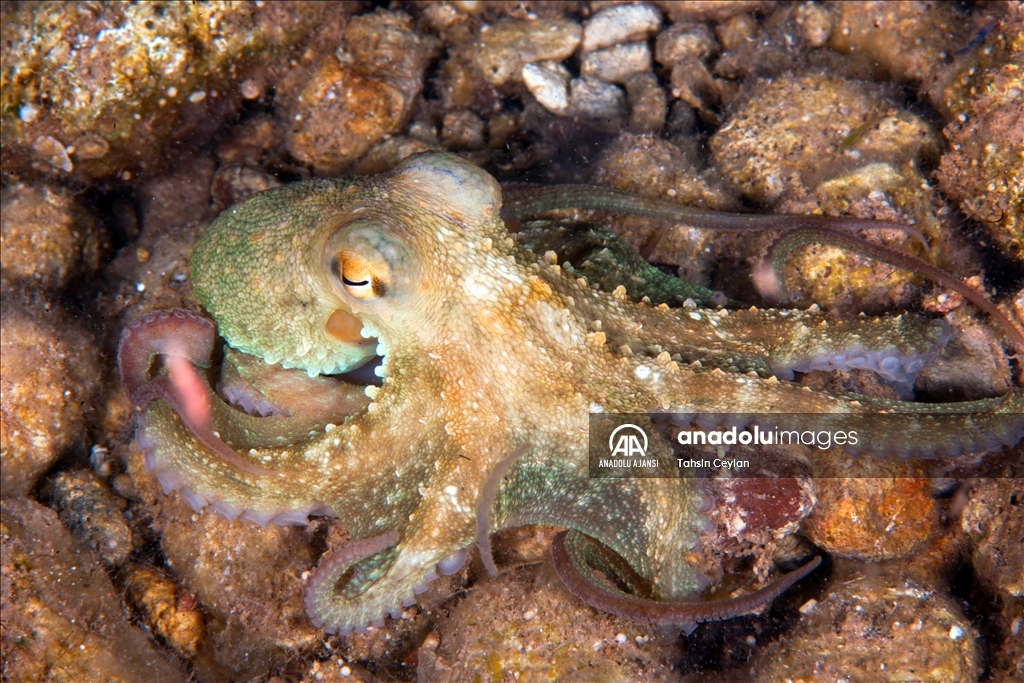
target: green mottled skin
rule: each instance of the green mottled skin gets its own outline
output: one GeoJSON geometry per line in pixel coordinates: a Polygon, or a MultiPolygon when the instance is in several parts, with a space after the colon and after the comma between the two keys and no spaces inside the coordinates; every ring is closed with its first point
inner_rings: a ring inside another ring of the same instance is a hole
{"type": "Polygon", "coordinates": [[[502,479],[489,514],[490,530],[531,523],[564,525],[597,539],[620,555],[650,586],[654,599],[676,598],[698,589],[699,576],[687,557],[705,523],[700,512],[703,496],[696,483],[677,479],[590,479],[586,473],[589,412],[831,412],[943,410],[963,414],[927,437],[921,448],[937,447],[956,430],[985,429],[994,413],[1021,410],[1021,394],[967,404],[928,406],[812,391],[777,379],[722,371],[730,357],[766,358],[799,346],[887,343],[903,343],[899,332],[908,322],[860,321],[830,341],[831,326],[818,314],[668,308],[630,302],[624,292],[603,293],[522,249],[508,236],[499,217],[501,194],[494,179],[453,155],[430,154],[409,158],[391,173],[371,178],[300,183],[266,192],[222,214],[197,244],[191,263],[196,294],[233,347],[283,365],[321,372],[353,367],[351,350],[324,332],[325,321],[336,308],[352,312],[365,324],[364,335],[379,339],[385,377],[382,388],[367,388],[370,406],[309,437],[291,437],[285,445],[251,447],[227,410],[215,413],[215,426],[244,458],[274,472],[264,477],[239,469],[203,447],[165,401],[151,401],[140,415],[140,439],[149,442],[154,470],[175,471],[184,487],[228,509],[266,516],[281,512],[307,513],[325,504],[356,540],[397,532],[397,543],[357,563],[350,582],[337,591],[332,580],[310,597],[310,614],[333,630],[361,627],[396,608],[442,559],[477,539],[477,506],[491,474],[506,455],[526,446],[502,479]],[[386,288],[370,301],[353,297],[333,273],[330,262],[339,252],[356,252],[391,269],[386,288]],[[680,365],[670,355],[693,352],[723,360],[715,367],[680,365]]]}

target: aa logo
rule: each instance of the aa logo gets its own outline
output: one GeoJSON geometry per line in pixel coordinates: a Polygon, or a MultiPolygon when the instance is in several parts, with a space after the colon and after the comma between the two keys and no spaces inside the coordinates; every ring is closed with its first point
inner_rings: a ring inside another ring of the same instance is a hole
{"type": "Polygon", "coordinates": [[[612,457],[645,457],[648,445],[648,437],[643,430],[634,424],[626,423],[614,429],[609,438],[609,447],[612,457]]]}

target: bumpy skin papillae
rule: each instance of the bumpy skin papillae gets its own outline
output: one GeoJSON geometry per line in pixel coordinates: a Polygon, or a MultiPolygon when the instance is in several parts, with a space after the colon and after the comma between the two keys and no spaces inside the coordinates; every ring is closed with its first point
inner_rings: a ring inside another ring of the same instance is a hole
{"type": "Polygon", "coordinates": [[[330,227],[352,219],[359,208],[362,185],[343,179],[297,183],[262,193],[258,201],[241,203],[224,211],[198,241],[190,262],[195,298],[218,322],[218,333],[234,348],[285,368],[303,368],[310,375],[339,373],[362,365],[375,354],[376,344],[353,333],[342,340],[329,332],[328,320],[337,309],[336,303],[319,295],[330,284],[320,259],[324,240],[330,235],[330,227]]]}
{"type": "Polygon", "coordinates": [[[708,311],[659,309],[596,291],[514,245],[497,217],[501,198],[495,181],[482,171],[451,155],[433,154],[409,158],[389,175],[336,183],[322,181],[260,195],[218,220],[197,248],[193,263],[197,294],[219,322],[259,346],[275,316],[292,322],[283,332],[293,347],[317,358],[315,327],[341,307],[363,321],[366,335],[380,340],[385,378],[382,388],[368,390],[372,404],[334,429],[288,447],[238,449],[243,456],[276,474],[262,477],[231,467],[196,440],[165,401],[153,400],[142,411],[144,447],[154,466],[172,474],[196,502],[212,501],[261,520],[283,513],[288,520],[324,504],[355,538],[380,540],[325,559],[334,575],[353,577],[344,587],[325,579],[306,595],[311,616],[333,632],[360,627],[399,607],[434,571],[435,564],[471,543],[476,535],[477,505],[495,466],[522,445],[528,448],[503,478],[490,512],[491,530],[532,522],[563,525],[597,539],[623,557],[652,586],[654,599],[679,597],[700,587],[700,577],[685,558],[706,523],[701,514],[703,495],[692,481],[660,479],[604,480],[587,477],[586,453],[589,412],[793,412],[945,411],[955,416],[915,446],[932,453],[955,434],[988,425],[989,413],[1022,411],[1021,394],[969,405],[928,406],[816,392],[780,381],[678,364],[668,355],[622,354],[606,330],[659,344],[703,321],[710,336],[722,325],[708,311]],[[336,257],[355,253],[375,264],[383,282],[372,297],[357,297],[339,279],[336,257]]]}

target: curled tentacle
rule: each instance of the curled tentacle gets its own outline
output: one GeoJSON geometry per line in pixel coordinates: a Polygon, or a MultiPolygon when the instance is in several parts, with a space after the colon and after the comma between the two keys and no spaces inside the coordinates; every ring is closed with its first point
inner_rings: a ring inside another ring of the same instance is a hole
{"type": "Polygon", "coordinates": [[[322,376],[311,377],[304,371],[267,364],[259,358],[225,347],[224,360],[218,390],[230,403],[255,416],[299,416],[313,424],[340,422],[344,417],[362,411],[370,402],[365,393],[365,386],[353,384],[322,376]]]}
{"type": "Polygon", "coordinates": [[[810,244],[827,244],[848,249],[873,259],[918,273],[962,295],[995,320],[1004,330],[1014,345],[1020,350],[1024,350],[1024,332],[982,292],[964,283],[956,277],[924,260],[897,250],[861,239],[856,236],[835,230],[828,226],[802,227],[788,232],[773,244],[755,275],[755,281],[766,300],[784,303],[788,300],[783,281],[783,269],[786,262],[794,251],[810,244]]]}
{"type": "Polygon", "coordinates": [[[316,566],[304,591],[304,607],[313,624],[335,634],[348,635],[353,631],[362,632],[369,626],[382,627],[384,616],[400,614],[403,608],[415,604],[415,596],[425,592],[428,584],[441,576],[454,574],[462,567],[467,555],[465,547],[457,550],[435,564],[422,565],[423,555],[417,551],[403,556],[398,532],[393,529],[378,536],[351,542],[325,555],[316,566]]]}
{"type": "Polygon", "coordinates": [[[799,568],[782,576],[770,584],[748,595],[721,601],[707,602],[664,602],[638,597],[613,589],[596,577],[591,570],[585,556],[586,544],[591,543],[584,534],[570,530],[560,532],[552,542],[551,551],[555,569],[565,585],[575,596],[594,607],[625,618],[656,623],[683,625],[685,631],[698,623],[724,620],[754,611],[770,603],[794,584],[809,574],[821,564],[821,557],[816,557],[799,568]]]}
{"type": "MultiPolygon", "coordinates": [[[[346,636],[353,628],[361,628],[381,618],[384,612],[374,609],[375,605],[367,605],[364,599],[361,605],[357,605],[350,599],[342,603],[350,608],[346,612],[337,596],[339,591],[360,594],[360,588],[364,591],[373,580],[375,571],[383,558],[374,563],[370,561],[399,542],[398,531],[391,530],[381,535],[348,543],[324,556],[314,570],[304,591],[304,605],[312,623],[317,628],[324,627],[328,633],[339,633],[346,636]],[[346,584],[339,589],[339,583],[344,579],[346,584]]],[[[388,559],[394,560],[392,554],[388,559]]]]}
{"type": "Polygon", "coordinates": [[[295,469],[309,466],[288,447],[313,433],[324,433],[324,426],[305,417],[253,417],[228,406],[213,391],[205,377],[192,367],[208,367],[214,339],[214,323],[201,316],[181,309],[147,314],[127,327],[119,345],[119,362],[123,385],[138,411],[136,440],[145,457],[146,466],[167,493],[175,491],[196,510],[208,507],[230,520],[240,517],[258,524],[305,524],[309,515],[333,513],[302,481],[293,481],[295,469]],[[165,367],[154,374],[152,368],[157,357],[168,355],[180,359],[193,373],[187,392],[165,367]],[[194,400],[198,391],[209,412],[200,419],[185,404],[194,400]]]}
{"type": "Polygon", "coordinates": [[[242,458],[210,429],[210,399],[203,380],[192,370],[192,365],[208,366],[215,337],[215,328],[211,321],[189,311],[174,309],[148,314],[130,324],[123,333],[120,341],[118,356],[123,384],[130,397],[139,409],[143,409],[154,399],[161,398],[169,403],[200,442],[227,462],[244,471],[257,476],[268,476],[271,472],[242,458]],[[149,369],[157,355],[169,355],[169,374],[149,379],[149,369]]]}

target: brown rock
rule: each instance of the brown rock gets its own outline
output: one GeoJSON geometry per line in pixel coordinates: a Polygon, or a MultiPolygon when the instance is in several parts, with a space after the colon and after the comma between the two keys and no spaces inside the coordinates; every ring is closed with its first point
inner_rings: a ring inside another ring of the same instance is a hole
{"type": "Polygon", "coordinates": [[[824,75],[813,74],[797,77],[790,76],[759,83],[737,107],[727,124],[712,137],[709,144],[716,166],[745,196],[770,206],[782,198],[798,199],[820,182],[851,172],[854,168],[881,161],[895,166],[935,153],[936,143],[934,135],[922,120],[891,106],[879,91],[857,82],[824,75]],[[850,135],[871,119],[874,113],[877,123],[851,144],[850,135]]]}
{"type": "Polygon", "coordinates": [[[1020,542],[1024,535],[1024,479],[981,479],[971,487],[968,500],[961,517],[961,527],[970,537],[974,545],[972,560],[977,577],[987,589],[1001,595],[1004,600],[1011,602],[1015,598],[1024,598],[1024,545],[1020,542]]]}
{"type": "Polygon", "coordinates": [[[952,119],[943,131],[950,144],[949,150],[943,155],[938,172],[939,187],[957,202],[964,213],[983,224],[997,241],[1019,257],[1024,251],[1024,120],[1024,105],[1024,20],[1002,24],[955,76],[952,85],[944,90],[942,100],[952,119]]]}
{"type": "Polygon", "coordinates": [[[133,550],[133,541],[131,531],[122,516],[123,500],[119,499],[90,471],[80,469],[61,472],[53,481],[53,502],[58,509],[61,520],[77,539],[91,548],[105,565],[113,567],[121,565],[133,550]]]}
{"type": "Polygon", "coordinates": [[[95,341],[58,307],[50,304],[23,306],[14,292],[3,291],[4,303],[1,316],[3,373],[0,377],[0,457],[4,497],[26,495],[55,461],[70,449],[84,450],[85,408],[94,396],[101,373],[95,341]]]}
{"type": "Polygon", "coordinates": [[[624,680],[669,681],[678,680],[668,663],[674,660],[674,635],[662,635],[649,625],[630,621],[599,612],[575,599],[562,585],[547,561],[543,565],[526,566],[504,573],[499,580],[484,577],[435,629],[436,637],[428,638],[418,653],[418,680],[431,683],[469,680],[475,672],[487,671],[493,679],[584,681],[624,680]]]}
{"type": "Polygon", "coordinates": [[[128,622],[110,580],[93,554],[70,535],[52,510],[28,500],[13,500],[5,498],[0,509],[0,564],[2,571],[0,582],[0,604],[3,614],[3,628],[0,635],[4,680],[20,683],[47,681],[58,683],[85,681],[151,681],[155,683],[185,682],[187,676],[176,663],[155,648],[143,633],[128,622]]]}
{"type": "Polygon", "coordinates": [[[829,46],[833,49],[863,63],[873,69],[877,76],[915,84],[926,90],[939,77],[945,65],[946,56],[959,48],[964,24],[949,4],[914,1],[892,3],[874,0],[829,3],[834,14],[829,46]]]}
{"type": "Polygon", "coordinates": [[[927,540],[935,523],[935,511],[930,479],[911,478],[917,470],[913,465],[890,461],[885,463],[863,458],[854,461],[850,466],[839,465],[837,471],[848,475],[862,473],[860,478],[834,478],[837,472],[816,472],[815,486],[818,503],[811,514],[803,523],[802,531],[812,542],[839,557],[878,561],[909,556],[927,540]]]}
{"type": "Polygon", "coordinates": [[[940,683],[966,683],[977,680],[979,672],[979,653],[976,644],[977,632],[952,599],[903,576],[900,565],[866,568],[861,564],[840,562],[836,563],[831,583],[834,591],[820,602],[809,602],[801,608],[802,618],[791,632],[757,652],[751,664],[751,680],[766,683],[780,681],[802,682],[843,680],[852,683],[919,680],[940,683]]]}
{"type": "Polygon", "coordinates": [[[126,568],[122,577],[127,593],[127,598],[142,614],[147,626],[177,651],[187,658],[194,658],[205,636],[205,624],[196,599],[191,593],[180,588],[162,572],[151,567],[135,564],[126,568]]]}
{"type": "Polygon", "coordinates": [[[336,174],[346,170],[375,144],[399,130],[408,120],[413,100],[422,88],[423,74],[432,53],[430,43],[421,39],[411,29],[411,20],[406,14],[379,11],[356,18],[346,29],[341,53],[323,58],[287,110],[290,127],[286,141],[287,149],[297,160],[324,175],[336,174]]]}
{"type": "Polygon", "coordinates": [[[46,288],[60,288],[80,273],[96,271],[108,246],[105,232],[95,219],[66,191],[42,186],[14,185],[3,189],[0,205],[0,250],[3,278],[23,281],[46,288]]]}

